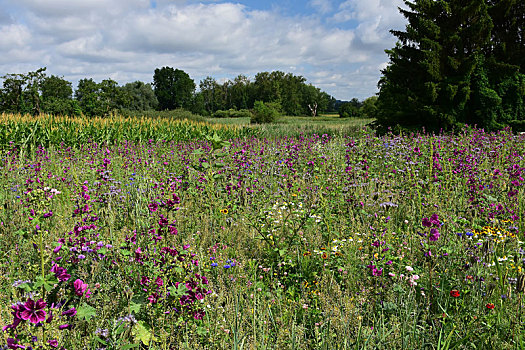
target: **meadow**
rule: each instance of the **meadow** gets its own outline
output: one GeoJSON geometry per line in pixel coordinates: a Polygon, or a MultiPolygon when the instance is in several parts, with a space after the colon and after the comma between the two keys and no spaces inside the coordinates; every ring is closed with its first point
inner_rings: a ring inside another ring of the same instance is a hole
{"type": "Polygon", "coordinates": [[[18,115],[2,115],[0,127],[1,164],[0,171],[0,320],[4,347],[15,349],[417,349],[524,349],[523,301],[525,288],[524,211],[525,135],[513,134],[509,129],[494,133],[468,127],[454,134],[376,135],[360,122],[341,121],[307,125],[302,121],[257,127],[183,120],[110,118],[92,120],[45,117],[36,120],[18,115]]]}

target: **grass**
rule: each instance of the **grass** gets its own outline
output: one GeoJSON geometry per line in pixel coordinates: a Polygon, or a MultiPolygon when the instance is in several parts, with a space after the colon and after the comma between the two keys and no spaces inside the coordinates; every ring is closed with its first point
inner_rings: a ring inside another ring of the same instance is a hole
{"type": "Polygon", "coordinates": [[[22,152],[14,148],[3,148],[0,176],[0,320],[5,328],[4,344],[66,349],[172,349],[466,349],[477,348],[518,349],[523,347],[523,294],[525,287],[523,236],[525,231],[523,182],[525,137],[505,131],[490,134],[470,127],[455,135],[375,136],[370,130],[337,124],[334,117],[333,125],[305,125],[301,122],[257,127],[256,134],[225,139],[212,129],[200,139],[54,145],[22,152]]]}

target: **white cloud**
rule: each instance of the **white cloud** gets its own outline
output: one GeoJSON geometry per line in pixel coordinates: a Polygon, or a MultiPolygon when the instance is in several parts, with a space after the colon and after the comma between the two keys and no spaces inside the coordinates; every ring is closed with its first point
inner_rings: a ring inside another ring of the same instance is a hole
{"type": "MultiPolygon", "coordinates": [[[[258,72],[268,70],[294,71],[338,98],[345,99],[356,96],[365,97],[375,92],[379,73],[378,66],[387,59],[382,50],[393,46],[394,39],[387,30],[400,23],[395,7],[400,0],[351,0],[343,2],[333,19],[340,21],[355,20],[360,24],[352,30],[323,25],[322,20],[311,17],[286,17],[274,11],[253,10],[239,3],[209,2],[194,3],[181,0],[156,0],[156,8],[151,8],[150,0],[29,0],[17,0],[17,10],[0,17],[12,19],[12,23],[0,25],[0,49],[3,53],[0,63],[0,74],[20,72],[47,66],[49,74],[61,75],[73,81],[87,77],[101,80],[110,77],[122,83],[135,80],[151,81],[154,69],[163,66],[170,66],[185,70],[198,82],[207,75],[232,78],[239,74],[253,75],[258,72]],[[363,70],[363,65],[376,68],[363,70]],[[325,76],[318,72],[329,72],[325,76]]],[[[322,13],[327,13],[334,9],[330,0],[311,0],[308,4],[322,13]]]]}
{"type": "Polygon", "coordinates": [[[331,0],[309,0],[309,5],[314,8],[321,13],[324,14],[331,12],[333,8],[331,0]]]}

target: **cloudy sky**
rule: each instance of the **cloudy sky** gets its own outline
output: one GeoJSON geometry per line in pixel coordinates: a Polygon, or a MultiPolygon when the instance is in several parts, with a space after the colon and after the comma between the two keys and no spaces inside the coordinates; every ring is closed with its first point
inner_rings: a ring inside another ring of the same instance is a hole
{"type": "Polygon", "coordinates": [[[338,99],[365,98],[377,92],[377,81],[388,60],[384,50],[394,46],[396,40],[387,30],[404,28],[405,21],[396,8],[403,5],[402,0],[239,0],[235,1],[151,0],[0,0],[0,76],[10,73],[25,73],[46,66],[48,75],[59,75],[75,84],[82,78],[92,78],[97,81],[110,78],[122,84],[137,80],[151,83],[154,69],[165,66],[185,70],[197,83],[208,75],[221,81],[242,74],[252,78],[257,72],[278,70],[304,76],[310,82],[338,99]]]}

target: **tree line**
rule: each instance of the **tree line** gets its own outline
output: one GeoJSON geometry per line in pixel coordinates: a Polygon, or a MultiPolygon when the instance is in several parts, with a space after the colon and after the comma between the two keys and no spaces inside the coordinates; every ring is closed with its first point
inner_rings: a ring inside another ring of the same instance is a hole
{"type": "Polygon", "coordinates": [[[404,31],[391,31],[398,39],[396,46],[386,51],[391,62],[382,72],[382,77],[378,85],[380,89],[377,102],[377,126],[384,131],[390,128],[409,129],[424,127],[428,130],[455,129],[465,124],[477,125],[488,130],[495,130],[509,125],[517,129],[525,129],[525,2],[521,0],[404,0],[408,9],[399,9],[408,22],[404,31]]]}
{"type": "Polygon", "coordinates": [[[182,108],[201,115],[219,115],[225,111],[235,111],[252,110],[258,100],[280,113],[293,116],[304,115],[316,115],[323,112],[336,112],[337,101],[331,96],[311,84],[307,84],[304,77],[278,71],[257,73],[253,81],[243,75],[239,75],[233,80],[227,80],[221,83],[209,76],[200,81],[198,91],[195,83],[185,71],[169,67],[155,68],[152,84],[136,81],[121,86],[111,78],[96,83],[91,77],[79,80],[77,88],[73,90],[72,83],[59,76],[46,74],[46,68],[41,68],[35,71],[22,74],[8,74],[1,77],[3,83],[0,92],[0,112],[31,114],[36,115],[42,113],[69,115],[104,116],[117,112],[122,113],[160,110],[161,111],[182,108]]]}

